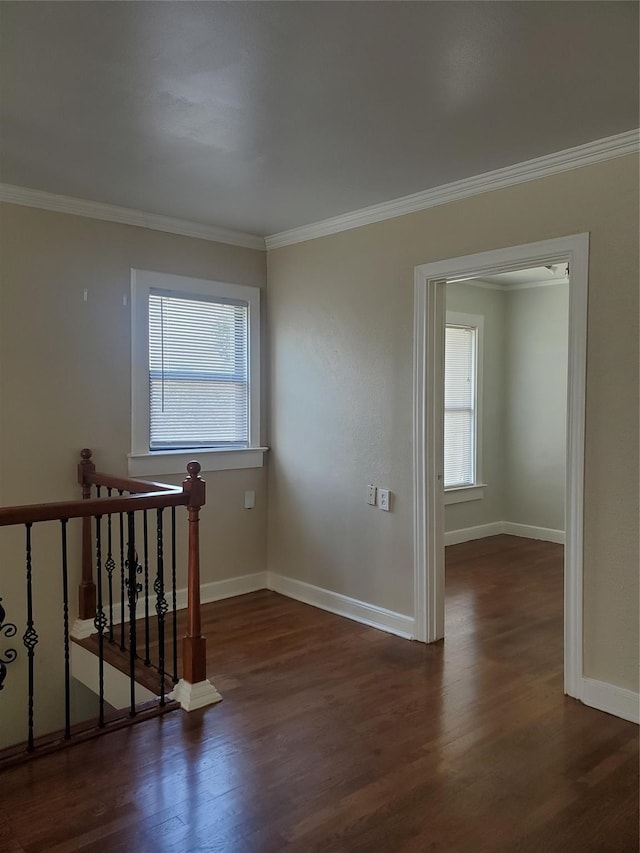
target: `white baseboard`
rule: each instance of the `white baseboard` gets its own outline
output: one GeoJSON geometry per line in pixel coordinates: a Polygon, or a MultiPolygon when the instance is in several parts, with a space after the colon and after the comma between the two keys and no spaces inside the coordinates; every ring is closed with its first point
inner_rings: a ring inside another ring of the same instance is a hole
{"type": "Polygon", "coordinates": [[[611,684],[587,677],[582,677],[581,701],[591,707],[637,724],[640,723],[640,694],[611,684]]]}
{"type": "MultiPolygon", "coordinates": [[[[268,573],[264,571],[208,583],[201,585],[201,603],[207,603],[268,588],[268,573]]],[[[180,604],[180,609],[186,608],[187,604],[186,597],[187,593],[186,589],[178,591],[184,595],[184,603],[180,604]]]]}
{"type": "Polygon", "coordinates": [[[565,543],[565,532],[562,530],[551,529],[547,528],[521,524],[510,522],[502,522],[502,533],[521,537],[563,544],[565,543]]]}
{"type": "Polygon", "coordinates": [[[445,532],[444,537],[444,546],[457,544],[465,542],[497,535],[503,533],[502,522],[495,522],[493,523],[445,532]]]}
{"type": "Polygon", "coordinates": [[[414,634],[414,618],[328,590],[273,572],[268,572],[268,588],[283,595],[327,611],[404,638],[412,638],[414,634]]]}
{"type": "MultiPolygon", "coordinates": [[[[202,584],[200,595],[202,604],[208,603],[264,589],[269,589],[316,607],[405,638],[412,638],[414,634],[414,618],[331,591],[271,572],[258,572],[251,574],[202,584]]],[[[181,610],[187,608],[187,589],[178,589],[176,596],[176,609],[181,610]]],[[[136,611],[136,619],[144,618],[145,598],[141,597],[138,601],[136,611]]],[[[114,625],[120,624],[120,602],[113,604],[114,625]]],[[[155,615],[155,596],[150,596],[149,601],[149,613],[155,615]]],[[[128,604],[125,604],[125,623],[129,622],[128,604]]],[[[169,605],[172,605],[168,591],[164,591],[169,605]]]]}
{"type": "Polygon", "coordinates": [[[472,527],[445,532],[444,537],[445,546],[503,534],[507,534],[527,538],[564,544],[565,538],[565,531],[501,521],[472,527]]]}
{"type": "MultiPolygon", "coordinates": [[[[200,588],[200,599],[203,604],[259,590],[268,588],[267,577],[268,573],[265,571],[202,584],[200,588]]],[[[187,608],[187,588],[181,588],[176,591],[176,610],[182,610],[187,608]]],[[[121,603],[118,601],[113,603],[113,625],[121,624],[121,603]]],[[[144,618],[145,610],[145,597],[140,595],[136,608],[136,619],[144,618]]],[[[148,600],[150,616],[155,614],[156,596],[152,594],[148,600]]],[[[165,586],[165,595],[171,611],[172,603],[170,589],[165,586]]],[[[129,622],[129,611],[128,602],[125,602],[125,623],[129,622]]],[[[103,608],[108,617],[108,605],[103,600],[103,608]]],[[[89,633],[96,633],[95,628],[89,633]]]]}

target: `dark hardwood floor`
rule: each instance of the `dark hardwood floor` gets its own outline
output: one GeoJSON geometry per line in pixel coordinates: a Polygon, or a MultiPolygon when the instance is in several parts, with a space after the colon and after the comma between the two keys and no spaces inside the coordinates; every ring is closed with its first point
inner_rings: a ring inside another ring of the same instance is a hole
{"type": "Polygon", "coordinates": [[[206,606],[209,675],[225,698],[218,706],[189,714],[176,712],[4,771],[0,777],[0,851],[120,851],[254,853],[331,851],[388,853],[538,853],[558,851],[625,853],[638,850],[638,728],[562,696],[562,546],[501,536],[447,549],[447,640],[427,648],[264,591],[206,606]]]}

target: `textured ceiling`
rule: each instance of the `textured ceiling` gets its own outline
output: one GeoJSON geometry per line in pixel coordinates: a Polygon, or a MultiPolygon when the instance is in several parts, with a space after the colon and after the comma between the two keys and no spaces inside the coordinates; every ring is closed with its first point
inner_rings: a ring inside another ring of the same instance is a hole
{"type": "Polygon", "coordinates": [[[0,7],[1,182],[173,216],[263,235],[274,233],[626,131],[638,126],[638,4],[634,2],[52,2],[1,2],[0,7]]]}

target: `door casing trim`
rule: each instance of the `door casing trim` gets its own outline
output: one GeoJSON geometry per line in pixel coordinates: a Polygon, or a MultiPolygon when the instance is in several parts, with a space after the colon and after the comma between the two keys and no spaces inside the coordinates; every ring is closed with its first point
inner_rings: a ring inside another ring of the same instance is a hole
{"type": "Polygon", "coordinates": [[[570,266],[567,396],[567,442],[565,508],[564,637],[564,692],[576,698],[581,698],[583,678],[583,550],[584,452],[589,235],[583,233],[422,264],[415,268],[414,283],[413,446],[414,480],[414,597],[415,639],[429,644],[444,637],[444,512],[441,483],[443,427],[443,384],[445,283],[532,267],[568,261],[570,266]]]}

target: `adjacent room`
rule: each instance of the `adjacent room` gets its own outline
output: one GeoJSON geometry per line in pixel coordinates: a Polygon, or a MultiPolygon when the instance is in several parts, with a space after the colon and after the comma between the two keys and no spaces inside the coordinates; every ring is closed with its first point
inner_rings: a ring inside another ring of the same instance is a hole
{"type": "Polygon", "coordinates": [[[638,851],[639,630],[638,511],[639,8],[637,2],[174,2],[6,2],[0,3],[0,594],[0,848],[18,851],[80,850],[275,853],[506,853],[638,851]]]}

